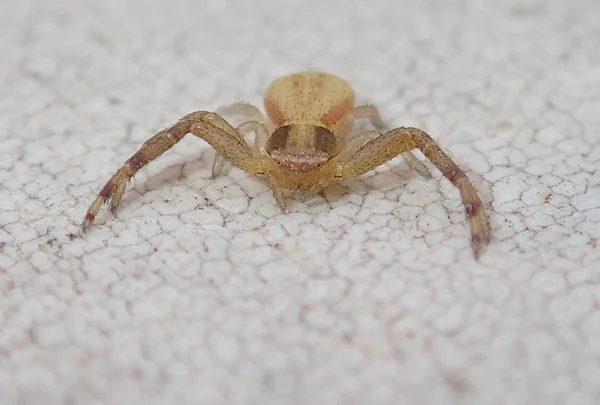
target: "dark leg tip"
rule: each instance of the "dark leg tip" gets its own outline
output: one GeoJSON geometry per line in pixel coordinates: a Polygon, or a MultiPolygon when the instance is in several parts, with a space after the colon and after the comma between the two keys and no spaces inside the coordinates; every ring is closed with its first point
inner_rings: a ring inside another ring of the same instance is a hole
{"type": "Polygon", "coordinates": [[[475,259],[477,260],[485,253],[486,249],[490,242],[490,238],[489,235],[473,235],[471,239],[472,239],[472,248],[474,252],[475,259]]]}
{"type": "Polygon", "coordinates": [[[82,233],[86,233],[88,231],[92,224],[95,218],[94,214],[88,213],[85,216],[84,220],[81,225],[81,229],[82,233]]]}

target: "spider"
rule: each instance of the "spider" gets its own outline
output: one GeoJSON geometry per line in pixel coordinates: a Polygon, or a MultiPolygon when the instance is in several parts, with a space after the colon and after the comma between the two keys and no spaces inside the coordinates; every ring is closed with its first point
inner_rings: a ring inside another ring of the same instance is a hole
{"type": "Polygon", "coordinates": [[[254,105],[237,102],[224,108],[222,112],[245,116],[251,119],[234,128],[216,112],[199,111],[188,114],[172,126],[157,133],[146,141],[105,184],[87,211],[81,225],[83,233],[89,229],[103,204],[109,202],[111,210],[114,214],[128,183],[135,173],[179,142],[188,132],[206,141],[217,153],[212,169],[213,177],[219,175],[226,160],[248,173],[265,178],[271,187],[276,201],[283,211],[287,213],[284,189],[306,195],[320,193],[327,187],[344,179],[355,177],[370,171],[401,154],[420,175],[431,177],[427,167],[411,153],[412,149],[419,149],[459,191],[471,229],[471,244],[476,258],[480,257],[491,238],[490,223],[476,190],[465,174],[426,132],[416,128],[402,127],[383,132],[383,124],[377,109],[374,105],[355,106],[355,95],[351,86],[343,79],[332,74],[310,71],[285,76],[277,79],[268,86],[264,100],[266,116],[254,105]],[[378,130],[353,133],[355,121],[367,117],[378,130]],[[250,132],[255,134],[254,144],[250,146],[245,139],[250,132]]]}

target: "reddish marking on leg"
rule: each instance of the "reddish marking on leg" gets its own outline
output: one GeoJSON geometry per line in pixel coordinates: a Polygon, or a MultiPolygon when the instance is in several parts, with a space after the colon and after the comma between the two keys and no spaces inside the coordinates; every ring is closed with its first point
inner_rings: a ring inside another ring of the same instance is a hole
{"type": "Polygon", "coordinates": [[[89,212],[85,214],[85,219],[84,223],[86,224],[90,224],[93,223],[94,219],[95,219],[95,215],[89,212]]]}
{"type": "MultiPolygon", "coordinates": [[[[482,203],[478,196],[472,192],[468,192],[463,191],[466,187],[460,187],[460,184],[456,186],[458,187],[461,193],[461,197],[466,214],[469,218],[477,216],[482,208],[482,203]]],[[[461,178],[466,180],[466,176],[462,175],[464,176],[459,176],[458,183],[461,183],[461,178]]]]}
{"type": "Polygon", "coordinates": [[[284,113],[282,109],[278,106],[276,102],[270,99],[265,98],[264,103],[265,109],[268,116],[274,124],[278,127],[284,125],[287,120],[287,118],[284,113]]]}
{"type": "Polygon", "coordinates": [[[464,173],[456,166],[452,167],[443,173],[446,178],[454,185],[456,186],[459,179],[465,177],[464,173]]]}
{"type": "Polygon", "coordinates": [[[476,250],[476,254],[478,254],[479,250],[483,248],[482,247],[481,245],[483,240],[482,234],[479,234],[473,233],[471,237],[472,242],[472,246],[474,246],[476,250]]]}
{"type": "Polygon", "coordinates": [[[476,205],[475,205],[471,202],[464,202],[464,206],[466,214],[469,217],[473,216],[475,210],[476,211],[478,209],[476,205]]]}
{"type": "Polygon", "coordinates": [[[131,168],[134,173],[136,172],[146,164],[146,160],[142,153],[138,152],[137,151],[134,155],[129,158],[127,163],[129,164],[131,168]]]}
{"type": "Polygon", "coordinates": [[[350,98],[346,98],[331,107],[326,113],[321,116],[320,120],[327,128],[332,129],[332,127],[336,125],[353,106],[353,100],[350,98]]]}
{"type": "Polygon", "coordinates": [[[108,181],[102,189],[99,194],[104,200],[106,200],[111,196],[113,188],[113,183],[112,179],[108,181]]]}

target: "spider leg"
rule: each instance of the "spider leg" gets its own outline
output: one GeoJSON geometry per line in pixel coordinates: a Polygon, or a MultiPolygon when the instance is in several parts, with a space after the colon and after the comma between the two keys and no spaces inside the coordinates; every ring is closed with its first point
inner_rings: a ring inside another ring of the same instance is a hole
{"type": "MultiPolygon", "coordinates": [[[[258,157],[265,154],[264,148],[269,137],[269,133],[267,128],[263,123],[256,121],[248,121],[239,125],[235,130],[236,135],[241,139],[245,139],[247,135],[253,132],[255,133],[254,145],[252,147],[254,156],[258,157]]],[[[214,178],[219,176],[222,172],[226,161],[221,154],[216,153],[212,169],[212,177],[214,178]]]]}
{"type": "Polygon", "coordinates": [[[100,191],[88,209],[81,226],[83,232],[87,231],[104,203],[110,202],[110,210],[114,213],[122,197],[128,182],[139,170],[171,148],[183,138],[186,134],[190,133],[202,139],[235,165],[243,170],[254,173],[258,170],[257,162],[253,157],[250,149],[244,140],[240,138],[235,129],[216,113],[204,111],[198,111],[185,116],[172,126],[159,132],[146,141],[124,164],[109,180],[100,191]]]}
{"type": "MultiPolygon", "coordinates": [[[[361,147],[368,142],[380,136],[382,134],[377,131],[366,131],[354,135],[348,142],[345,149],[342,152],[344,156],[350,156],[356,152],[361,147]]],[[[401,154],[402,156],[410,167],[425,178],[430,179],[433,177],[426,165],[410,152],[406,152],[401,154]]]]}
{"type": "Polygon", "coordinates": [[[379,130],[383,129],[385,125],[376,106],[372,105],[360,105],[362,106],[357,106],[348,111],[340,123],[338,129],[338,135],[347,142],[349,139],[352,131],[357,120],[361,119],[368,118],[373,126],[374,127],[379,130]]]}
{"type": "Polygon", "coordinates": [[[264,124],[267,128],[269,133],[273,132],[275,128],[268,118],[263,114],[259,108],[251,104],[242,102],[237,102],[218,108],[218,112],[221,114],[228,114],[241,116],[249,118],[254,121],[257,121],[264,124]]]}
{"type": "Polygon", "coordinates": [[[409,167],[410,167],[418,173],[423,177],[427,179],[431,179],[432,175],[427,166],[420,160],[411,152],[407,152],[402,154],[402,155],[409,167]]]}
{"type": "Polygon", "coordinates": [[[465,174],[437,144],[430,136],[423,131],[415,128],[401,127],[385,133],[363,145],[358,151],[341,163],[339,177],[346,178],[354,177],[367,172],[377,167],[399,155],[411,150],[418,148],[460,192],[466,215],[470,222],[471,230],[472,247],[476,258],[479,258],[491,239],[491,228],[490,223],[476,190],[465,174]]]}
{"type": "Polygon", "coordinates": [[[289,211],[287,200],[282,189],[280,187],[274,186],[272,188],[273,195],[275,199],[277,204],[282,212],[284,213],[288,213],[289,211]]]}
{"type": "Polygon", "coordinates": [[[265,118],[264,114],[260,110],[259,108],[249,103],[241,102],[236,102],[218,108],[218,112],[221,114],[229,114],[245,116],[253,119],[257,121],[264,122],[265,118]]]}
{"type": "MultiPolygon", "coordinates": [[[[355,107],[347,113],[340,125],[340,133],[344,143],[348,145],[346,149],[348,153],[352,153],[365,143],[379,136],[385,126],[378,109],[375,105],[368,104],[355,107]],[[369,118],[370,122],[378,131],[369,131],[360,133],[350,137],[353,128],[356,120],[365,118],[369,118]]],[[[427,166],[423,163],[410,151],[402,153],[402,154],[408,165],[414,170],[422,176],[428,179],[433,178],[427,166]]]]}

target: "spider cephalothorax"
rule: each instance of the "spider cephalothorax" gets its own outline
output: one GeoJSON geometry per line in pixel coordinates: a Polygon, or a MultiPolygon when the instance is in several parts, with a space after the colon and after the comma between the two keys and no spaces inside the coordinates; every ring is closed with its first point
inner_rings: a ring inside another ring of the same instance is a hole
{"type": "Polygon", "coordinates": [[[250,173],[263,177],[270,183],[277,202],[285,210],[286,203],[282,190],[288,189],[313,193],[343,179],[358,176],[372,170],[399,155],[403,156],[411,166],[424,176],[429,177],[428,169],[410,152],[418,148],[460,192],[467,216],[471,225],[472,247],[478,258],[491,239],[491,226],[475,188],[461,170],[427,133],[416,128],[402,127],[385,132],[373,131],[353,133],[355,119],[368,117],[379,131],[383,126],[377,109],[371,105],[355,106],[355,95],[350,85],[344,80],[334,75],[318,72],[302,72],[277,79],[267,88],[264,101],[266,116],[256,107],[243,103],[235,103],[226,108],[225,112],[246,116],[252,119],[234,128],[217,113],[205,111],[194,112],[180,119],[175,125],[156,134],[143,144],[107,182],[87,211],[81,228],[85,231],[90,227],[102,205],[110,200],[111,210],[115,210],[121,199],[127,183],[137,171],[169,149],[189,133],[203,139],[218,152],[213,167],[213,176],[219,174],[225,160],[250,173]],[[250,133],[255,133],[255,141],[251,147],[244,138],[250,133]]]}

